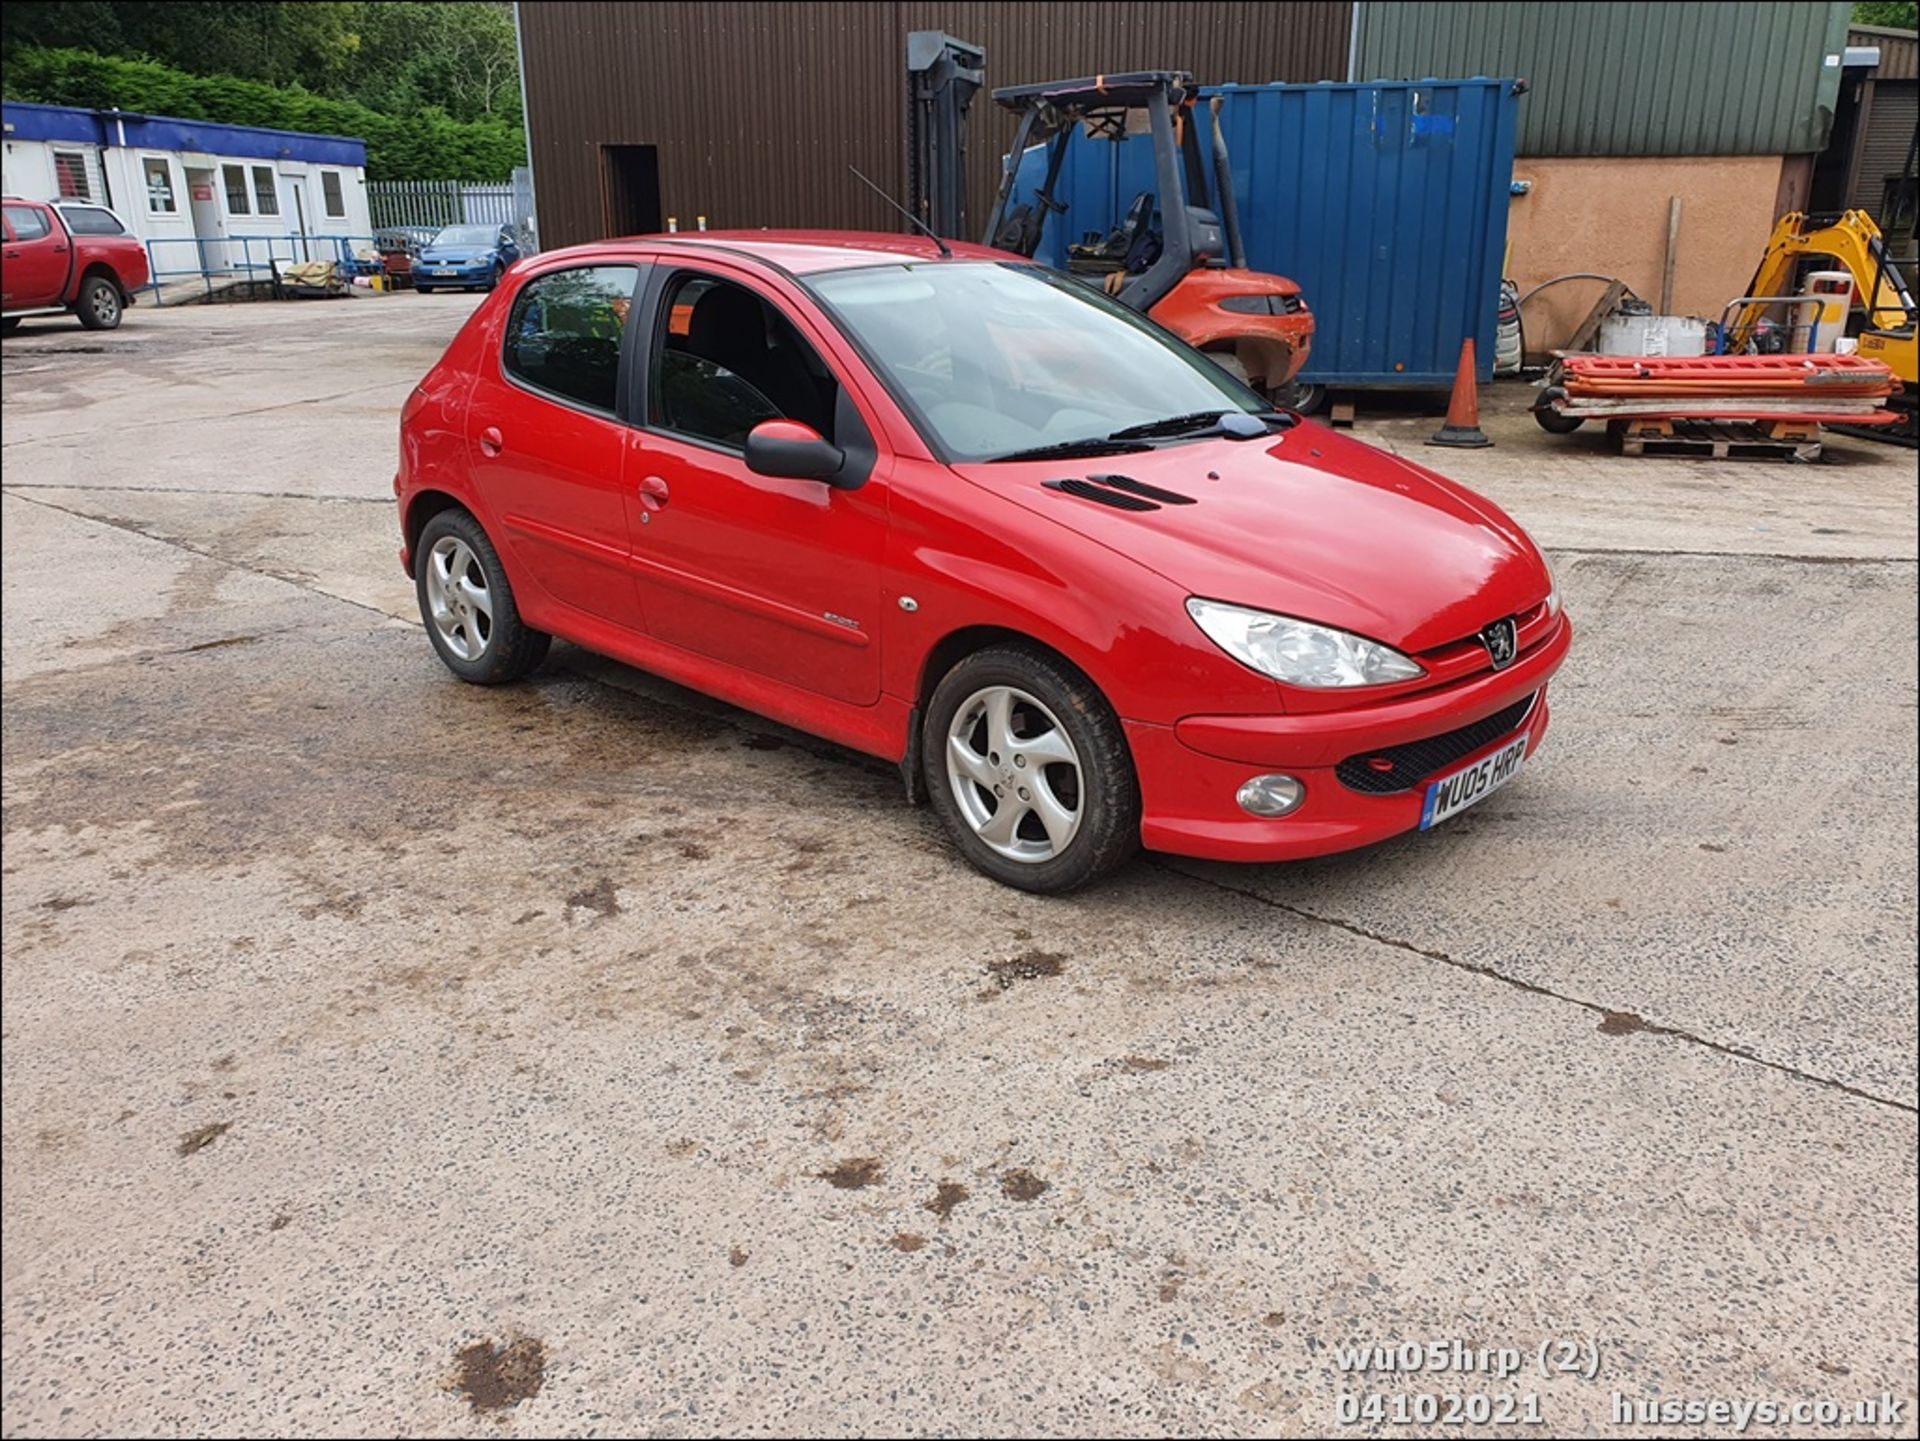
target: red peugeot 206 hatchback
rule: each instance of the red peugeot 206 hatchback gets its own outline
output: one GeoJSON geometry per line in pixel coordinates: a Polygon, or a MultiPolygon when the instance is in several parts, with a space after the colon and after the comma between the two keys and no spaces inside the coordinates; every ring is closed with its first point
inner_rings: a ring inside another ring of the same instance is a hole
{"type": "Polygon", "coordinates": [[[1547,728],[1547,685],[1572,638],[1547,561],[1499,507],[1429,471],[1271,407],[1196,351],[1083,283],[995,251],[901,236],[759,232],[641,237],[551,252],[515,265],[405,404],[396,484],[404,546],[429,638],[449,670],[475,684],[512,681],[541,663],[553,635],[901,766],[910,797],[929,800],[967,860],[998,880],[1033,891],[1065,891],[1115,868],[1137,847],[1226,860],[1274,861],[1329,853],[1442,822],[1513,779],[1547,728]]]}

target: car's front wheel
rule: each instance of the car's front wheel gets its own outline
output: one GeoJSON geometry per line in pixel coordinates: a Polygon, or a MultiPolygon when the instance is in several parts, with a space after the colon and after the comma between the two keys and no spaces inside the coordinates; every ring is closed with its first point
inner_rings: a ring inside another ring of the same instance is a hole
{"type": "Polygon", "coordinates": [[[83,279],[74,307],[76,315],[83,327],[93,331],[117,328],[121,321],[123,312],[120,290],[112,281],[97,275],[83,279]]]}
{"type": "Polygon", "coordinates": [[[547,654],[552,637],[529,627],[520,619],[512,590],[497,553],[479,522],[466,510],[448,509],[433,516],[423,529],[415,553],[416,588],[422,617],[435,650],[452,673],[473,684],[497,684],[521,678],[537,667],[547,654]]]}
{"type": "Polygon", "coordinates": [[[1024,646],[1003,646],[977,652],[960,662],[939,684],[928,707],[922,736],[923,770],[932,805],[963,855],[980,871],[1008,885],[1035,892],[1060,893],[1086,885],[1121,865],[1137,847],[1140,818],[1138,784],[1124,732],[1106,700],[1088,678],[1053,654],[1024,646]]]}

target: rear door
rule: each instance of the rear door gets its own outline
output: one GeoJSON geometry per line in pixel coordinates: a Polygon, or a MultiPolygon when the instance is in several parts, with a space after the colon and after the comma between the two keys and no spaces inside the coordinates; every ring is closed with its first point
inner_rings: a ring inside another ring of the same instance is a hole
{"type": "Polygon", "coordinates": [[[802,421],[836,444],[872,450],[873,419],[863,416],[826,339],[825,321],[744,268],[705,261],[657,266],[649,292],[649,333],[635,407],[643,426],[628,434],[627,488],[641,509],[632,547],[650,634],[667,643],[844,703],[873,704],[880,691],[879,567],[887,526],[886,456],[876,459],[867,483],[854,491],[752,473],[742,455],[746,432],[761,420],[780,417],[802,421]]]}
{"type": "Polygon", "coordinates": [[[64,303],[71,262],[71,244],[66,232],[47,206],[23,202],[7,202],[0,207],[5,223],[4,264],[0,266],[0,292],[4,292],[4,309],[17,310],[64,303]]]}
{"type": "Polygon", "coordinates": [[[598,262],[549,270],[528,280],[517,290],[471,391],[467,423],[469,475],[517,569],[561,604],[636,631],[643,629],[632,570],[628,502],[623,489],[625,375],[635,303],[645,268],[635,263],[598,262]]]}

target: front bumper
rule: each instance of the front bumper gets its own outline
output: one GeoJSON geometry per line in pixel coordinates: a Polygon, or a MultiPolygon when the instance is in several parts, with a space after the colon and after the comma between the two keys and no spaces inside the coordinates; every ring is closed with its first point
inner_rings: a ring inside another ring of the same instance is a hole
{"type": "Polygon", "coordinates": [[[430,261],[415,261],[411,271],[416,287],[423,280],[430,285],[480,284],[490,281],[492,274],[491,261],[456,265],[444,265],[430,261]],[[443,269],[450,273],[441,273],[443,269]]]}
{"type": "Polygon", "coordinates": [[[1189,717],[1172,726],[1125,722],[1143,798],[1142,842],[1148,849],[1208,859],[1256,862],[1300,859],[1366,846],[1418,827],[1428,780],[1467,767],[1524,733],[1531,758],[1549,726],[1546,685],[1569,651],[1572,629],[1564,616],[1551,635],[1509,667],[1433,693],[1351,710],[1306,715],[1189,717]],[[1341,759],[1448,733],[1490,716],[1532,694],[1538,697],[1524,721],[1401,792],[1371,795],[1347,787],[1334,771],[1341,759]],[[1240,809],[1234,797],[1241,784],[1257,775],[1276,772],[1292,775],[1305,785],[1306,798],[1296,811],[1280,819],[1259,819],[1240,809]]]}

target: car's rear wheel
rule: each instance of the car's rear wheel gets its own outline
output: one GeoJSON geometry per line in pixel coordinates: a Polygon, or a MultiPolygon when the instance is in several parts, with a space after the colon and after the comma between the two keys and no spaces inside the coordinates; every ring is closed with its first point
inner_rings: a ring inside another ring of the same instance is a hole
{"type": "Polygon", "coordinates": [[[529,627],[520,619],[508,579],[493,545],[476,519],[464,509],[448,509],[434,515],[424,527],[415,552],[416,587],[422,617],[435,650],[454,675],[474,684],[497,684],[521,678],[537,667],[547,654],[552,637],[529,627]]]}
{"type": "Polygon", "coordinates": [[[113,282],[101,276],[93,276],[83,279],[75,304],[75,312],[83,327],[90,330],[116,329],[122,320],[123,308],[119,289],[113,282]]]}
{"type": "Polygon", "coordinates": [[[962,661],[939,683],[928,707],[922,736],[923,768],[931,802],[958,848],[976,868],[1007,885],[1040,893],[1061,893],[1087,884],[1123,864],[1138,845],[1140,806],[1137,781],[1123,730],[1105,699],[1084,675],[1051,654],[1022,645],[980,650],[962,661]]]}

